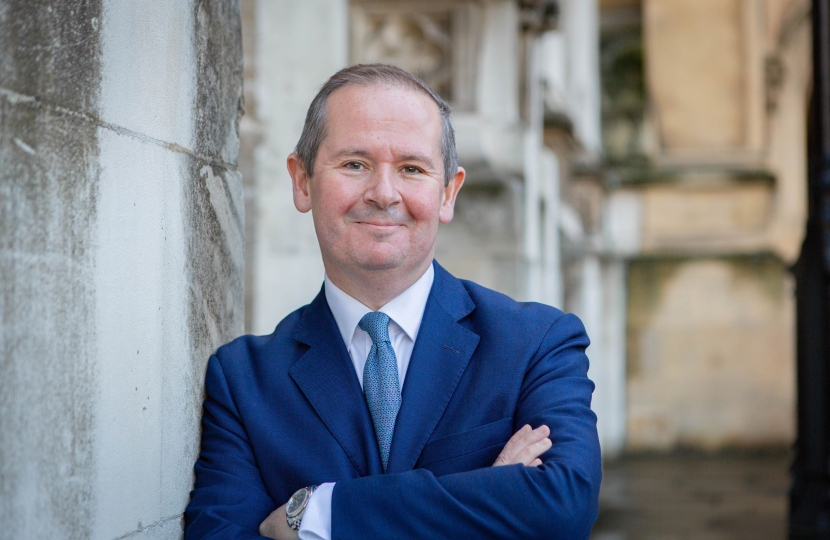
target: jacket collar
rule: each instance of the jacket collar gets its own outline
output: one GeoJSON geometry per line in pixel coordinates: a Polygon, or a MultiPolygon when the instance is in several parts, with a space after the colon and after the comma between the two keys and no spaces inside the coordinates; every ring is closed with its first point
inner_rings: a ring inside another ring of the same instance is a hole
{"type": "MultiPolygon", "coordinates": [[[[426,304],[434,282],[434,268],[431,264],[425,273],[411,286],[397,297],[386,304],[378,310],[388,315],[397,327],[405,333],[413,342],[417,341],[417,337],[426,304]]],[[[348,351],[360,321],[364,315],[372,310],[340,289],[326,276],[324,283],[324,289],[327,302],[348,351]]]]}
{"type": "Polygon", "coordinates": [[[289,374],[304,394],[317,414],[341,446],[360,476],[367,476],[383,473],[371,418],[354,368],[327,303],[323,288],[314,300],[305,310],[294,336],[296,340],[311,347],[288,370],[289,374]]]}
{"type": "MultiPolygon", "coordinates": [[[[402,404],[396,421],[387,472],[393,473],[411,470],[442,415],[479,341],[479,337],[457,323],[474,310],[475,306],[462,283],[433,261],[435,275],[402,390],[402,404]]],[[[289,373],[327,427],[342,447],[361,476],[381,474],[382,470],[371,418],[358,380],[344,343],[325,298],[323,289],[306,309],[294,338],[311,348],[289,369],[289,373]]]]}
{"type": "Polygon", "coordinates": [[[470,314],[476,307],[460,282],[434,261],[435,277],[432,290],[425,309],[418,339],[415,344],[402,391],[402,404],[396,422],[387,469],[388,474],[411,471],[443,414],[469,361],[479,342],[479,336],[459,325],[458,321],[470,314]]]}

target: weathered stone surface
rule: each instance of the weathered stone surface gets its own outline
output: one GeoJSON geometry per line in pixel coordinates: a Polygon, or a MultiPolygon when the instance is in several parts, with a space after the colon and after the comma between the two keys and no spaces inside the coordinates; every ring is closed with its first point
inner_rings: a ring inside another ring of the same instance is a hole
{"type": "Polygon", "coordinates": [[[235,170],[242,67],[238,3],[209,0],[186,3],[118,0],[36,3],[0,0],[0,314],[0,521],[2,538],[178,538],[197,455],[205,363],[215,348],[242,333],[243,214],[240,174],[235,170]]]}
{"type": "Polygon", "coordinates": [[[789,264],[793,264],[798,257],[804,236],[807,211],[807,162],[805,158],[807,145],[807,112],[812,91],[812,33],[809,15],[810,9],[810,0],[789,1],[777,0],[767,3],[770,13],[768,30],[771,34],[770,41],[777,44],[774,58],[779,61],[784,74],[779,86],[771,86],[768,96],[775,97],[769,119],[769,152],[767,157],[770,168],[776,176],[776,191],[773,218],[769,233],[769,240],[775,252],[789,264]]]}
{"type": "MultiPolygon", "coordinates": [[[[185,209],[190,222],[185,225],[187,252],[187,270],[189,287],[188,326],[191,359],[193,367],[192,377],[188,379],[188,393],[193,399],[190,403],[201,403],[201,397],[206,360],[220,345],[241,334],[244,322],[244,207],[241,176],[236,170],[207,164],[200,160],[190,158],[187,167],[189,183],[185,187],[185,209]]],[[[192,409],[198,422],[201,408],[192,409]]]]}
{"type": "Polygon", "coordinates": [[[731,259],[645,260],[632,263],[629,270],[628,381],[628,438],[630,447],[636,449],[670,448],[678,444],[706,448],[716,448],[724,445],[785,444],[792,440],[794,423],[794,354],[793,345],[794,305],[791,279],[778,262],[770,258],[735,258],[731,259]]]}
{"type": "Polygon", "coordinates": [[[243,77],[240,0],[223,1],[209,0],[195,0],[195,43],[197,88],[194,108],[195,150],[199,153],[235,166],[239,147],[239,121],[245,110],[242,89],[243,77]]]}
{"type": "Polygon", "coordinates": [[[193,108],[196,92],[196,64],[194,57],[194,14],[193,1],[151,0],[106,0],[105,16],[101,27],[102,43],[102,54],[106,59],[102,66],[101,120],[126,132],[193,151],[194,147],[193,119],[197,112],[193,108]]]}
{"type": "MultiPolygon", "coordinates": [[[[243,216],[240,175],[234,168],[241,89],[241,51],[227,36],[241,38],[233,5],[209,1],[191,4],[190,27],[183,48],[168,47],[167,66],[183,65],[194,77],[183,81],[179,91],[193,100],[182,104],[179,115],[192,121],[181,137],[194,143],[188,149],[156,138],[156,133],[104,129],[102,136],[102,180],[99,223],[101,260],[96,274],[101,302],[101,378],[109,382],[101,391],[102,411],[97,442],[101,457],[97,465],[101,498],[95,532],[102,539],[133,534],[150,538],[175,537],[181,534],[180,520],[192,483],[192,466],[197,456],[205,364],[214,350],[242,333],[243,216]],[[218,13],[225,19],[207,24],[218,13]]],[[[171,105],[166,93],[149,92],[147,101],[121,101],[121,117],[137,119],[132,127],[142,127],[155,103],[164,110],[171,105]]],[[[108,103],[117,104],[120,86],[107,79],[102,89],[108,103]]],[[[110,8],[113,22],[130,19],[111,11],[134,12],[134,6],[118,3],[110,8]]],[[[151,78],[158,70],[151,63],[139,62],[135,67],[151,78]]],[[[159,17],[157,4],[147,9],[149,24],[159,17]]],[[[181,17],[181,5],[168,5],[172,17],[181,17]]],[[[114,48],[108,48],[115,56],[105,55],[105,62],[122,60],[114,48]]],[[[163,44],[150,43],[147,51],[159,50],[163,44]]],[[[118,28],[108,30],[108,36],[117,34],[118,28]]],[[[152,39],[166,39],[152,32],[152,39]]]]}
{"type": "Polygon", "coordinates": [[[98,93],[97,82],[100,76],[100,63],[101,47],[99,33],[102,15],[102,0],[84,0],[69,2],[32,2],[25,0],[3,0],[0,4],[0,87],[25,95],[36,96],[43,101],[75,111],[96,114],[98,107],[98,93]]]}
{"type": "Polygon", "coordinates": [[[208,163],[201,159],[191,159],[188,164],[185,203],[187,246],[187,269],[190,286],[188,326],[194,371],[192,381],[200,397],[206,359],[220,345],[241,334],[244,324],[244,280],[245,248],[244,203],[242,191],[242,178],[236,168],[239,145],[239,122],[244,113],[241,14],[239,1],[196,0],[195,5],[195,50],[197,59],[194,125],[195,148],[198,154],[217,160],[208,163]]]}
{"type": "Polygon", "coordinates": [[[718,185],[707,184],[705,180],[695,179],[683,185],[653,185],[642,190],[643,208],[642,250],[648,253],[658,252],[685,253],[720,251],[741,252],[762,247],[764,232],[769,223],[773,202],[773,186],[768,182],[723,182],[718,185]]]}
{"type": "Polygon", "coordinates": [[[48,5],[19,1],[0,1],[0,246],[0,311],[2,318],[0,345],[0,536],[7,538],[88,538],[95,501],[93,436],[96,410],[96,366],[95,297],[91,282],[94,263],[96,204],[98,175],[96,127],[86,115],[95,114],[100,67],[98,29],[102,5],[96,1],[48,5]]]}
{"type": "Polygon", "coordinates": [[[742,146],[746,142],[745,125],[745,103],[746,99],[744,41],[741,13],[742,0],[647,0],[644,4],[644,28],[645,32],[647,85],[656,104],[661,140],[666,149],[705,149],[722,151],[742,146]]]}
{"type": "Polygon", "coordinates": [[[97,140],[94,126],[87,121],[38,107],[35,102],[17,103],[0,94],[0,240],[0,309],[3,329],[0,344],[0,517],[7,538],[47,537],[82,538],[88,536],[94,496],[93,480],[96,367],[95,297],[91,281],[94,263],[97,169],[97,140]]]}
{"type": "MultiPolygon", "coordinates": [[[[660,138],[649,160],[627,162],[621,176],[632,182],[612,196],[603,224],[614,248],[635,255],[629,279],[628,386],[628,438],[632,448],[669,448],[680,443],[710,448],[731,444],[745,445],[789,443],[794,431],[794,367],[793,302],[789,267],[799,253],[805,223],[807,103],[811,88],[809,0],[644,0],[642,14],[648,105],[646,122],[660,138]]],[[[636,145],[628,134],[618,142],[636,145]]]]}

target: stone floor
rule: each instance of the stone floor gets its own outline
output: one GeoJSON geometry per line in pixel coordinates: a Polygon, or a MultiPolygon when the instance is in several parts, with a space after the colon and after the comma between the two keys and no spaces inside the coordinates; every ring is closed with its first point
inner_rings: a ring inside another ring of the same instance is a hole
{"type": "Polygon", "coordinates": [[[686,453],[630,456],[605,464],[600,500],[600,512],[590,540],[782,540],[786,538],[787,497],[790,481],[788,474],[789,456],[786,451],[775,451],[744,453],[735,452],[713,455],[686,453]]]}

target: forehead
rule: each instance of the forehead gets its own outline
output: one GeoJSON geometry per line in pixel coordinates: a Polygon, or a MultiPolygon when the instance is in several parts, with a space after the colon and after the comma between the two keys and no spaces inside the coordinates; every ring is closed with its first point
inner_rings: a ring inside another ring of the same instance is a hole
{"type": "Polygon", "coordinates": [[[326,142],[336,146],[353,143],[381,143],[426,146],[437,150],[440,144],[441,118],[438,106],[428,95],[418,90],[398,86],[380,85],[365,86],[349,85],[332,92],[327,101],[327,132],[326,142]]]}

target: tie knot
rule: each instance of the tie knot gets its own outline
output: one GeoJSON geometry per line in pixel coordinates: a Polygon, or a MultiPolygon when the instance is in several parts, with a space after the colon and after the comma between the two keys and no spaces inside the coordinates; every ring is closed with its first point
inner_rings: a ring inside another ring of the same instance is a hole
{"type": "Polygon", "coordinates": [[[390,317],[384,313],[380,312],[369,312],[363,316],[359,323],[359,327],[368,333],[374,344],[389,341],[388,328],[390,317]]]}

